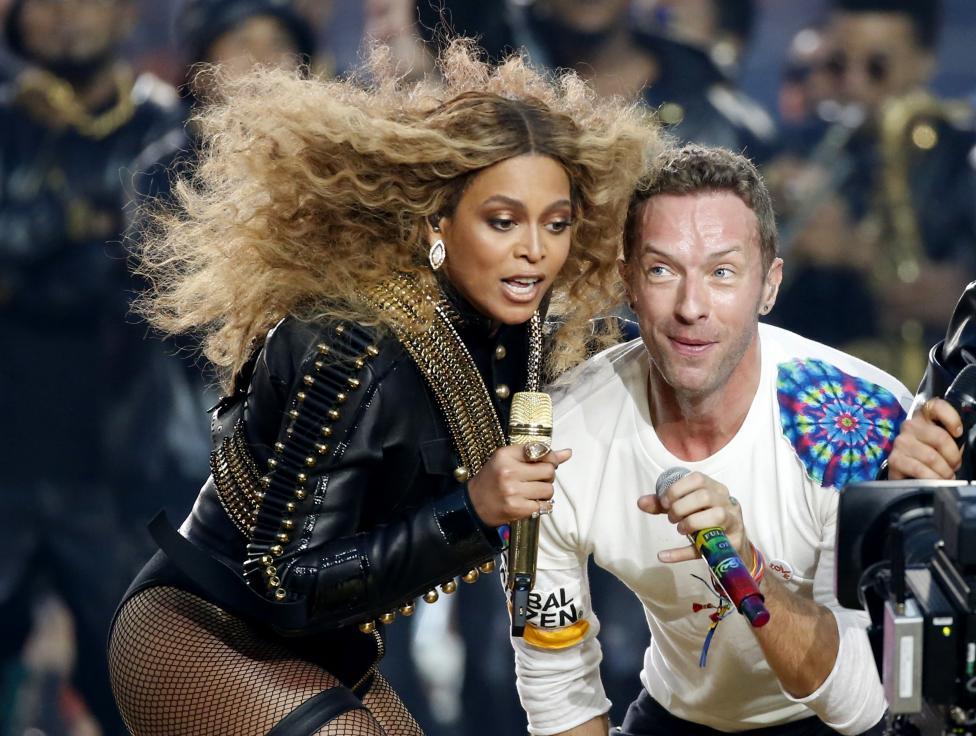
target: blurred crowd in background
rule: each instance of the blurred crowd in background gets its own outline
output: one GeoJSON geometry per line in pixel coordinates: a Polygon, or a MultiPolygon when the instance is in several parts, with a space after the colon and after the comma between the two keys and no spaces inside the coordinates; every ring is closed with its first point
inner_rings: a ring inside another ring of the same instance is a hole
{"type": "MultiPolygon", "coordinates": [[[[361,62],[364,38],[389,44],[406,80],[430,73],[443,19],[458,33],[477,36],[493,58],[524,47],[534,64],[576,68],[602,94],[640,98],[677,140],[721,145],[744,152],[762,166],[776,201],[786,264],[783,292],[770,321],[856,354],[917,385],[927,347],[938,339],[962,286],[976,277],[976,50],[976,3],[967,0],[435,0],[0,0],[5,40],[0,55],[0,663],[0,734],[124,734],[109,691],[104,652],[109,620],[131,577],[153,550],[144,525],[159,508],[182,520],[208,470],[208,407],[216,401],[205,366],[191,344],[156,340],[129,310],[140,284],[131,256],[147,203],[172,201],[173,172],[191,172],[197,136],[192,119],[194,106],[220,95],[223,82],[257,64],[308,66],[312,74],[348,74],[361,62]],[[192,75],[198,63],[220,63],[224,75],[192,75]]],[[[517,698],[502,586],[482,583],[450,596],[392,627],[384,671],[431,736],[479,736],[526,733],[517,698]]],[[[593,570],[593,600],[602,621],[603,675],[617,718],[636,694],[646,629],[640,607],[618,583],[593,570]]]]}

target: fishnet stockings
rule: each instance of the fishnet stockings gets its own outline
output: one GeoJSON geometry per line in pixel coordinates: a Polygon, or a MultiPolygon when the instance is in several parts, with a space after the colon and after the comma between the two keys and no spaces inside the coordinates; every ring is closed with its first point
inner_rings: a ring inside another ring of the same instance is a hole
{"type": "MultiPolygon", "coordinates": [[[[296,658],[294,653],[259,636],[249,625],[193,594],[171,587],[156,587],[141,591],[126,602],[118,616],[109,645],[111,684],[125,724],[134,736],[189,736],[223,734],[235,736],[262,736],[286,715],[315,694],[341,683],[319,666],[296,658]]],[[[366,708],[344,713],[316,732],[319,736],[423,736],[422,731],[388,683],[379,674],[362,700],[366,708]]]]}

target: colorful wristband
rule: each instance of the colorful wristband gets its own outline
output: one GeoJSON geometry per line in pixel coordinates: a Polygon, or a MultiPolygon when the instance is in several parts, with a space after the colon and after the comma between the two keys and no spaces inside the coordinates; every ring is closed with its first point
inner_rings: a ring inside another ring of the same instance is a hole
{"type": "Polygon", "coordinates": [[[753,567],[748,571],[758,585],[763,579],[766,567],[764,555],[753,545],[751,544],[753,555],[753,567]]]}

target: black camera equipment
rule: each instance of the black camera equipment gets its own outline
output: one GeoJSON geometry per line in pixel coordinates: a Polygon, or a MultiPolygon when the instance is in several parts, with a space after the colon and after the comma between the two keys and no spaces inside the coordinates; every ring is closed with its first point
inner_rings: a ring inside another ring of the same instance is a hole
{"type": "Polygon", "coordinates": [[[850,485],[840,493],[836,553],[836,593],[841,606],[867,609],[873,623],[870,632],[892,717],[889,733],[976,736],[976,485],[971,484],[976,416],[976,366],[967,366],[948,389],[945,397],[959,412],[965,428],[959,441],[965,458],[957,481],[876,481],[850,485]]]}

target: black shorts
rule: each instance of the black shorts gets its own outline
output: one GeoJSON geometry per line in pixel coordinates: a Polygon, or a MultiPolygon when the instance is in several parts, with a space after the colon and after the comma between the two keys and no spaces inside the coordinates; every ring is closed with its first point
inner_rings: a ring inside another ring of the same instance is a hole
{"type": "MultiPolygon", "coordinates": [[[[722,736],[723,732],[698,724],[682,720],[671,714],[657,702],[642,688],[637,698],[629,707],[622,727],[612,732],[617,736],[722,736]]],[[[826,725],[816,717],[810,717],[791,723],[736,732],[737,736],[831,736],[838,733],[826,725]]],[[[882,736],[885,728],[884,718],[880,722],[860,736],[882,736]]]]}

